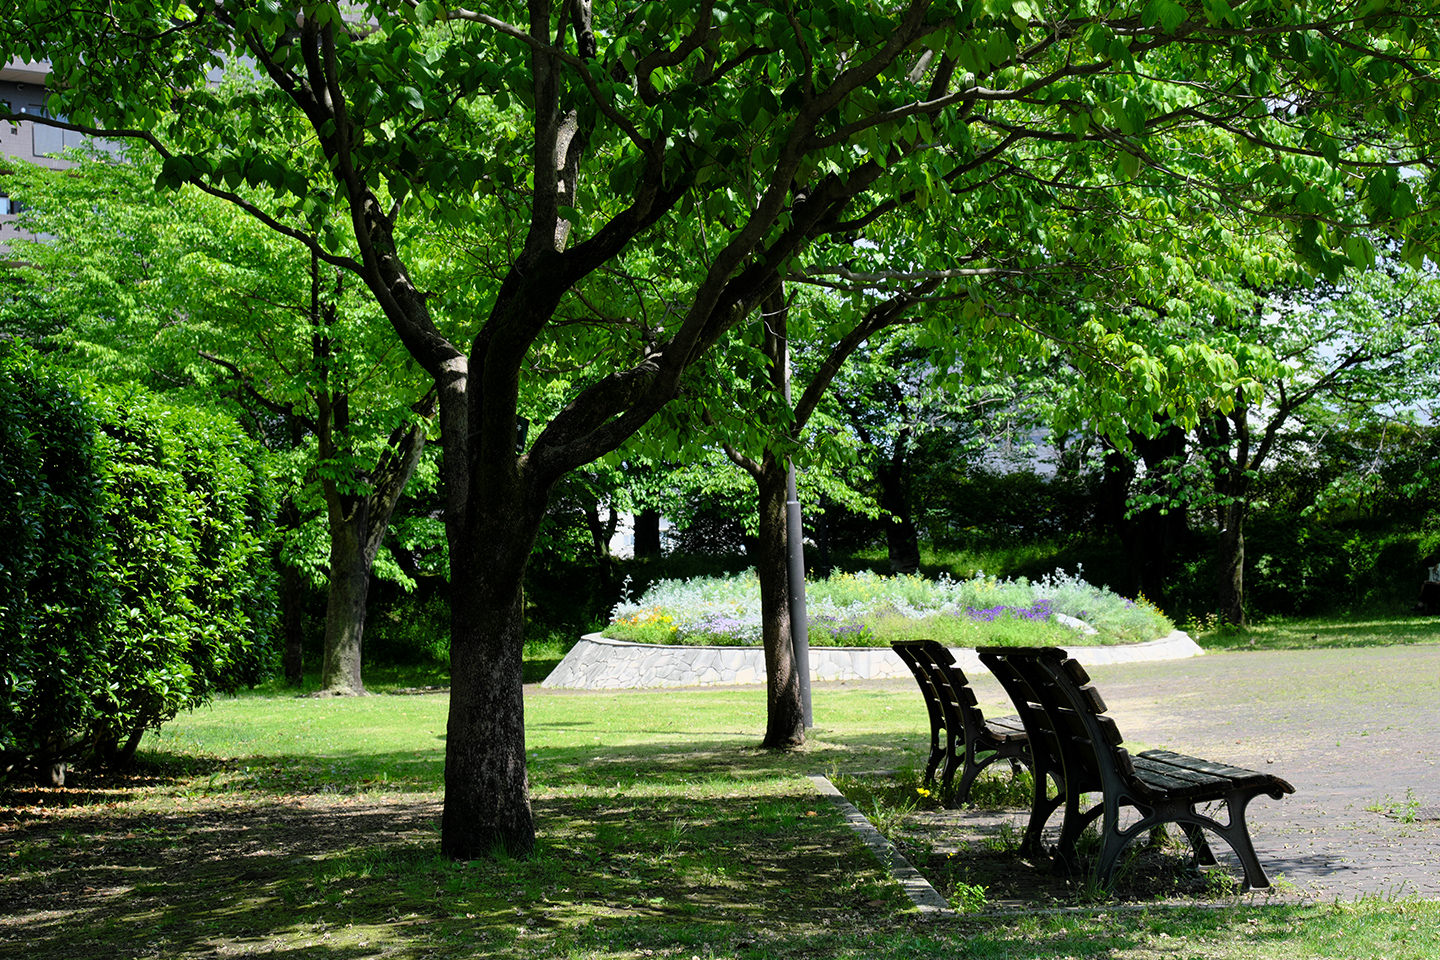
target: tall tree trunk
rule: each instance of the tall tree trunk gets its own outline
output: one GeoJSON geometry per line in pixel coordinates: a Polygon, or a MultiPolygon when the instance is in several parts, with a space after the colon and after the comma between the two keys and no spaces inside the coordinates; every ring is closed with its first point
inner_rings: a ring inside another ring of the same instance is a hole
{"type": "Polygon", "coordinates": [[[614,507],[609,507],[607,515],[602,517],[599,504],[587,500],[584,505],[583,510],[586,526],[591,538],[592,547],[605,580],[612,580],[615,558],[609,547],[618,523],[618,513],[614,507]]]}
{"type": "Polygon", "coordinates": [[[1210,457],[1215,466],[1213,484],[1218,503],[1216,514],[1219,537],[1217,548],[1217,590],[1218,614],[1223,621],[1238,626],[1246,625],[1244,585],[1244,523],[1250,501],[1251,485],[1250,477],[1260,466],[1274,438],[1269,428],[1253,451],[1248,409],[1243,396],[1237,393],[1237,403],[1229,414],[1216,416],[1197,425],[1197,434],[1201,445],[1210,451],[1210,457]]]}
{"type": "Polygon", "coordinates": [[[637,559],[657,557],[661,556],[660,521],[661,517],[659,511],[653,508],[645,508],[634,514],[634,555],[637,559]]]}
{"type": "MultiPolygon", "coordinates": [[[[1149,507],[1132,514],[1128,513],[1129,498],[1133,492],[1137,472],[1134,457],[1113,450],[1106,453],[1104,477],[1099,494],[1099,518],[1102,524],[1117,532],[1125,554],[1129,592],[1143,595],[1154,602],[1162,604],[1174,553],[1188,530],[1185,509],[1179,505],[1149,507]]],[[[1147,482],[1163,484],[1158,478],[1174,466],[1172,459],[1184,453],[1187,435],[1183,429],[1171,425],[1152,439],[1132,432],[1130,438],[1134,451],[1145,464],[1147,482]]]]}
{"type": "Polygon", "coordinates": [[[362,497],[350,517],[336,517],[333,510],[330,534],[330,568],[321,681],[323,693],[340,696],[365,695],[362,678],[363,639],[368,591],[373,555],[367,555],[362,537],[368,525],[368,513],[362,497]]]}
{"type": "Polygon", "coordinates": [[[767,454],[756,476],[759,491],[759,546],[756,567],[760,583],[762,630],[767,676],[767,726],[762,746],[771,749],[785,749],[803,745],[805,738],[803,707],[799,675],[792,646],[786,515],[786,471],[784,462],[767,454]]]}
{"type": "MultiPolygon", "coordinates": [[[[280,555],[282,551],[277,549],[275,559],[278,575],[279,628],[283,644],[282,667],[286,683],[291,686],[301,686],[303,677],[304,616],[306,592],[305,578],[299,568],[284,561],[280,555]]],[[[278,526],[289,536],[302,526],[302,516],[293,498],[286,497],[279,511],[278,526]]],[[[297,418],[291,416],[292,446],[298,447],[301,441],[297,418]]]]}
{"type": "Polygon", "coordinates": [[[1244,531],[1245,503],[1243,499],[1237,498],[1219,507],[1220,535],[1218,549],[1218,592],[1219,614],[1223,621],[1239,626],[1246,626],[1243,573],[1245,560],[1244,551],[1244,531]]]}
{"type": "Polygon", "coordinates": [[[920,564],[920,554],[918,542],[918,533],[907,511],[903,513],[893,513],[884,520],[889,564],[893,573],[912,575],[919,572],[920,564]]]}
{"type": "MultiPolygon", "coordinates": [[[[1162,603],[1177,550],[1187,534],[1188,526],[1185,508],[1177,504],[1169,507],[1154,506],[1137,513],[1132,522],[1133,538],[1131,560],[1137,591],[1156,603],[1162,603]]],[[[1153,438],[1137,437],[1137,448],[1146,466],[1147,474],[1153,476],[1176,469],[1186,449],[1187,435],[1185,429],[1172,425],[1153,438]]]]}
{"type": "Polygon", "coordinates": [[[819,508],[812,513],[812,531],[816,549],[816,553],[811,568],[815,579],[823,579],[829,576],[832,568],[831,557],[831,539],[828,520],[831,505],[829,499],[822,495],[819,508]]]}
{"type": "Polygon", "coordinates": [[[286,684],[299,687],[303,678],[304,607],[306,594],[304,577],[298,568],[280,561],[278,593],[280,628],[283,643],[282,666],[286,684]]]}
{"type": "MultiPolygon", "coordinates": [[[[345,493],[333,478],[322,479],[330,537],[330,572],[322,668],[322,693],[333,695],[363,695],[362,668],[363,637],[370,573],[397,504],[421,457],[426,441],[427,420],[434,414],[436,395],[432,392],[413,407],[420,420],[395,430],[371,473],[360,472],[354,479],[355,486],[369,489],[360,493],[345,493]]],[[[321,401],[319,441],[321,459],[335,459],[339,456],[348,419],[348,399],[343,393],[321,401]]]]}
{"type": "Polygon", "coordinates": [[[470,538],[457,551],[452,539],[451,690],[445,752],[445,802],[442,823],[442,851],[448,858],[466,860],[492,856],[500,850],[511,856],[526,856],[534,847],[534,821],[529,799],[526,764],[523,689],[523,583],[525,560],[539,523],[491,509],[484,535],[470,538]]]}
{"type": "Polygon", "coordinates": [[[881,507],[889,515],[886,521],[886,536],[888,557],[892,571],[897,574],[915,574],[919,572],[920,558],[918,535],[912,519],[910,481],[909,444],[912,431],[908,423],[907,405],[898,384],[892,382],[889,387],[891,400],[905,425],[897,434],[888,461],[882,463],[877,471],[877,478],[881,486],[881,507]]]}
{"type": "Polygon", "coordinates": [[[899,574],[918,574],[920,563],[918,534],[911,517],[908,477],[908,467],[903,450],[903,440],[897,440],[895,452],[889,462],[881,465],[876,474],[881,486],[881,507],[889,515],[882,520],[885,527],[888,557],[893,572],[899,574]]]}

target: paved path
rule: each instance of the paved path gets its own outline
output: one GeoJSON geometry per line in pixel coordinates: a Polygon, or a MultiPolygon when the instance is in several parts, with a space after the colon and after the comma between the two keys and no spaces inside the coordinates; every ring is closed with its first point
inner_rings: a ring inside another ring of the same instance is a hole
{"type": "MultiPolygon", "coordinates": [[[[1291,892],[1323,899],[1368,896],[1440,896],[1440,643],[1415,646],[1307,651],[1218,653],[1184,661],[1092,667],[1089,671],[1132,750],[1162,747],[1277,774],[1294,784],[1296,793],[1277,802],[1261,796],[1250,805],[1249,820],[1257,851],[1271,876],[1284,876],[1291,892]],[[1412,812],[1413,823],[1366,808],[1383,804],[1412,812]]],[[[988,702],[1004,701],[991,678],[971,675],[988,702]]]]}

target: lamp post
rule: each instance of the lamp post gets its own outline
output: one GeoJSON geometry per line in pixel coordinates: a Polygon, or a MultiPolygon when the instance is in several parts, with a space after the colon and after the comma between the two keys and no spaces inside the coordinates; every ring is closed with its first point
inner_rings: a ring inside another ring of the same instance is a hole
{"type": "Polygon", "coordinates": [[[786,509],[788,550],[790,618],[794,661],[799,678],[804,727],[809,730],[813,725],[809,660],[808,627],[802,518],[797,492],[796,477],[793,461],[787,464],[787,498],[786,509]]]}
{"type": "MultiPolygon", "coordinates": [[[[797,491],[796,474],[792,458],[787,458],[787,491],[786,516],[790,617],[794,663],[799,679],[804,729],[813,727],[809,657],[808,628],[802,517],[797,491]]],[[[783,393],[787,408],[791,403],[791,373],[787,338],[782,334],[781,347],[784,362],[783,393]]]]}

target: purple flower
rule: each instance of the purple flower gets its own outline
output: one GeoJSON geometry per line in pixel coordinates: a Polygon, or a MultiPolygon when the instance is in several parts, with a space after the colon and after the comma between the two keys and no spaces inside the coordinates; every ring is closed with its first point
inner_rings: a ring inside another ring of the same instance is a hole
{"type": "Polygon", "coordinates": [[[807,622],[812,628],[817,628],[826,632],[836,638],[861,637],[868,633],[868,628],[860,621],[851,619],[843,620],[834,615],[826,614],[810,616],[807,622]]]}
{"type": "Polygon", "coordinates": [[[726,614],[708,614],[697,626],[697,631],[722,635],[735,634],[741,630],[743,626],[741,622],[735,618],[726,614]]]}
{"type": "Polygon", "coordinates": [[[972,619],[981,622],[990,622],[1007,615],[1037,622],[1049,621],[1053,614],[1053,605],[1050,599],[1041,599],[1027,607],[1013,607],[1002,605],[984,608],[967,608],[965,614],[972,619]]]}

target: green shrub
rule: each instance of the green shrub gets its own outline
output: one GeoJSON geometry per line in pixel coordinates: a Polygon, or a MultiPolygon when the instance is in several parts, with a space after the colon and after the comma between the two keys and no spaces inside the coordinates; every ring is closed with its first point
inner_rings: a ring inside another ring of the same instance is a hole
{"type": "Polygon", "coordinates": [[[259,452],[232,420],[211,412],[167,404],[142,391],[96,395],[86,402],[48,376],[30,354],[7,349],[0,360],[0,558],[0,771],[45,767],[88,751],[109,762],[129,758],[141,734],[213,695],[256,682],[271,668],[273,611],[270,554],[270,496],[259,452]]]}
{"type": "Polygon", "coordinates": [[[1407,606],[1413,602],[1423,576],[1422,536],[1419,531],[1368,529],[1360,525],[1295,524],[1283,516],[1263,516],[1252,524],[1247,541],[1247,603],[1252,610],[1289,615],[1311,614],[1338,609],[1362,609],[1378,605],[1407,606]]]}
{"type": "Polygon", "coordinates": [[[947,472],[928,477],[918,497],[916,521],[934,543],[946,546],[992,546],[1018,544],[1069,538],[1092,528],[1095,522],[1095,493],[1091,481],[1063,476],[1042,476],[1027,470],[1011,471],[971,467],[963,471],[947,472]]]}
{"type": "Polygon", "coordinates": [[[78,396],[45,375],[32,351],[0,343],[0,776],[20,763],[48,766],[63,752],[74,731],[85,729],[96,716],[93,696],[109,646],[109,626],[116,608],[105,530],[105,495],[95,449],[96,424],[78,396]]]}
{"type": "Polygon", "coordinates": [[[101,427],[100,445],[109,500],[107,518],[114,551],[119,610],[92,738],[101,754],[129,755],[141,734],[219,692],[230,692],[260,680],[273,665],[272,502],[259,451],[232,419],[209,411],[168,404],[141,390],[95,396],[101,427]]]}
{"type": "Polygon", "coordinates": [[[434,595],[422,597],[409,592],[395,597],[387,604],[377,604],[372,597],[365,630],[365,656],[368,663],[406,666],[435,665],[449,666],[449,604],[443,596],[434,595]]]}

